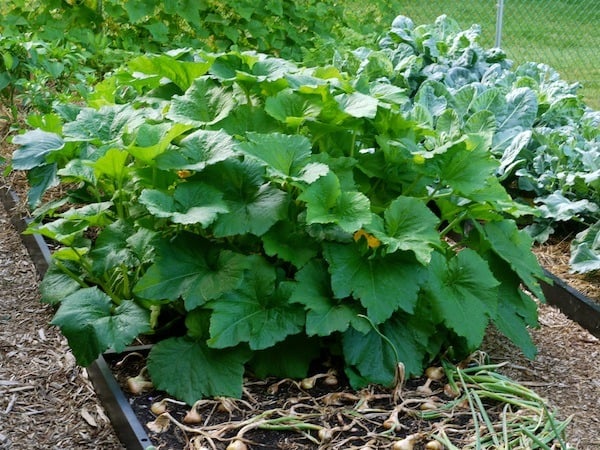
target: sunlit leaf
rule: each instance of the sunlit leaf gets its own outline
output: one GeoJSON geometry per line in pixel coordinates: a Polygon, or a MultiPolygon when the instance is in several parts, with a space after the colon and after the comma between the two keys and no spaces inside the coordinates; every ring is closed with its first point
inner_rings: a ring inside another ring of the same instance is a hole
{"type": "Polygon", "coordinates": [[[338,103],[341,110],[352,117],[361,118],[374,118],[377,112],[377,107],[379,103],[376,98],[357,92],[349,94],[340,94],[334,98],[338,103]]]}
{"type": "Polygon", "coordinates": [[[286,135],[278,133],[264,134],[250,133],[248,142],[241,145],[242,150],[265,164],[268,172],[277,177],[290,178],[309,183],[313,182],[321,176],[329,172],[329,168],[325,165],[311,161],[312,147],[310,140],[300,135],[286,135]]]}
{"type": "Polygon", "coordinates": [[[104,155],[94,162],[94,172],[97,177],[104,176],[114,179],[119,183],[123,181],[128,170],[126,166],[126,162],[129,155],[126,151],[118,149],[109,149],[104,155]]]}
{"type": "Polygon", "coordinates": [[[208,77],[199,77],[194,80],[190,88],[181,96],[175,96],[172,101],[171,107],[167,115],[168,118],[176,122],[196,126],[210,125],[219,121],[226,117],[229,113],[236,105],[236,100],[234,92],[229,88],[217,84],[208,77]]]}
{"type": "Polygon", "coordinates": [[[296,93],[290,90],[285,90],[279,92],[276,96],[267,98],[265,105],[265,111],[270,115],[280,121],[292,127],[297,127],[307,120],[315,119],[319,115],[321,108],[316,103],[309,102],[307,98],[296,93]]]}
{"type": "Polygon", "coordinates": [[[215,221],[219,214],[230,212],[222,198],[224,194],[213,187],[200,182],[180,183],[175,189],[173,195],[157,190],[147,189],[141,192],[139,200],[155,217],[168,218],[174,223],[185,224],[199,224],[205,227],[215,221]]]}
{"type": "Polygon", "coordinates": [[[180,61],[168,55],[159,55],[147,56],[143,55],[133,59],[127,63],[131,70],[147,74],[157,75],[167,78],[177,85],[183,91],[187,90],[196,78],[206,74],[210,66],[210,62],[184,61],[180,61]]]}
{"type": "Polygon", "coordinates": [[[173,140],[190,129],[190,125],[166,123],[154,124],[148,124],[144,123],[138,130],[134,143],[127,148],[128,152],[137,159],[146,162],[150,162],[167,150],[173,140]]]}
{"type": "Polygon", "coordinates": [[[202,171],[206,166],[234,157],[238,152],[237,145],[231,136],[221,130],[217,131],[198,130],[182,139],[177,147],[173,147],[160,155],[156,159],[157,166],[162,169],[183,169],[195,171],[202,171]]]}
{"type": "Polygon", "coordinates": [[[104,106],[98,110],[91,108],[85,108],[81,110],[77,116],[76,120],[65,124],[63,128],[64,137],[65,141],[84,141],[101,142],[105,144],[116,142],[129,130],[135,129],[141,125],[145,120],[143,109],[134,109],[130,104],[120,105],[104,106]]]}

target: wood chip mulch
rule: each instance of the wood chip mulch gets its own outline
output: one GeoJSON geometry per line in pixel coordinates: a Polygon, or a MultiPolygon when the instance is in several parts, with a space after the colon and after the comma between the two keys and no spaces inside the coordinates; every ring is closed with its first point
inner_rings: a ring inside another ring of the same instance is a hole
{"type": "Polygon", "coordinates": [[[584,274],[572,273],[569,265],[570,257],[570,238],[573,236],[569,236],[569,239],[562,239],[554,238],[543,244],[538,245],[534,248],[534,252],[542,266],[557,276],[591,300],[600,304],[600,271],[593,272],[584,274]]]}
{"type": "Polygon", "coordinates": [[[68,349],[66,340],[55,327],[49,325],[52,314],[52,309],[39,303],[38,275],[18,235],[11,225],[5,210],[0,205],[0,450],[42,449],[55,450],[95,449],[118,450],[123,449],[116,437],[108,419],[96,396],[85,370],[76,366],[73,355],[68,349]]]}

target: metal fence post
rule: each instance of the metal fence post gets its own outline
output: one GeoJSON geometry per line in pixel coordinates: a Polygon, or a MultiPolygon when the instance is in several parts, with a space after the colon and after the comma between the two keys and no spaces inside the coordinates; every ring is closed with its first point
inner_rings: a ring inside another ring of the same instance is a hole
{"type": "Polygon", "coordinates": [[[496,27],[495,43],[495,47],[501,47],[501,42],[503,22],[504,0],[498,0],[497,8],[496,27]]]}

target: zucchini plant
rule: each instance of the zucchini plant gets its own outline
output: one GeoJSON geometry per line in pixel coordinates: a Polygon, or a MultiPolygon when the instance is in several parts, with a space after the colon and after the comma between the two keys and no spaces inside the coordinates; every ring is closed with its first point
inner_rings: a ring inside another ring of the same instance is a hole
{"type": "Polygon", "coordinates": [[[536,303],[524,290],[544,298],[537,281],[544,275],[530,249],[533,240],[514,221],[534,210],[512,200],[496,175],[501,165],[492,150],[508,146],[515,124],[529,122],[535,97],[530,89],[501,83],[509,66],[502,54],[478,47],[476,27],[463,32],[445,16],[432,25],[414,27],[408,18],[398,17],[378,49],[360,48],[331,64],[306,68],[285,59],[254,52],[211,53],[187,49],[137,57],[97,86],[85,105],[59,104],[53,114],[30,117],[31,130],[15,137],[14,169],[27,171],[32,188],[27,199],[36,210],[29,229],[61,244],[41,285],[43,300],[58,307],[53,322],[62,329],[79,363],[87,366],[105,349],[123,350],[137,335],[151,335],[154,342],[147,367],[155,386],[191,404],[203,396],[240,396],[244,374],[303,377],[314,359],[330,355],[340,360],[352,385],[392,384],[399,361],[414,376],[441,354],[458,359],[478,348],[491,322],[532,358],[536,351],[526,328],[537,325],[536,303]],[[61,184],[59,192],[47,198],[48,188],[61,184]]]}

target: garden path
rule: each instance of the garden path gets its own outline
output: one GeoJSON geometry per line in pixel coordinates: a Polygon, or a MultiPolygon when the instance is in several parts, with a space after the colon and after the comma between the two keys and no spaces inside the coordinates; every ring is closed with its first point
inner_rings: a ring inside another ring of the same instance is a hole
{"type": "Polygon", "coordinates": [[[87,449],[122,450],[121,446],[96,396],[84,369],[77,367],[65,339],[54,326],[49,325],[52,313],[51,308],[39,303],[38,280],[36,269],[2,205],[0,203],[0,450],[20,450],[37,449],[60,450],[83,450],[87,449]]]}

